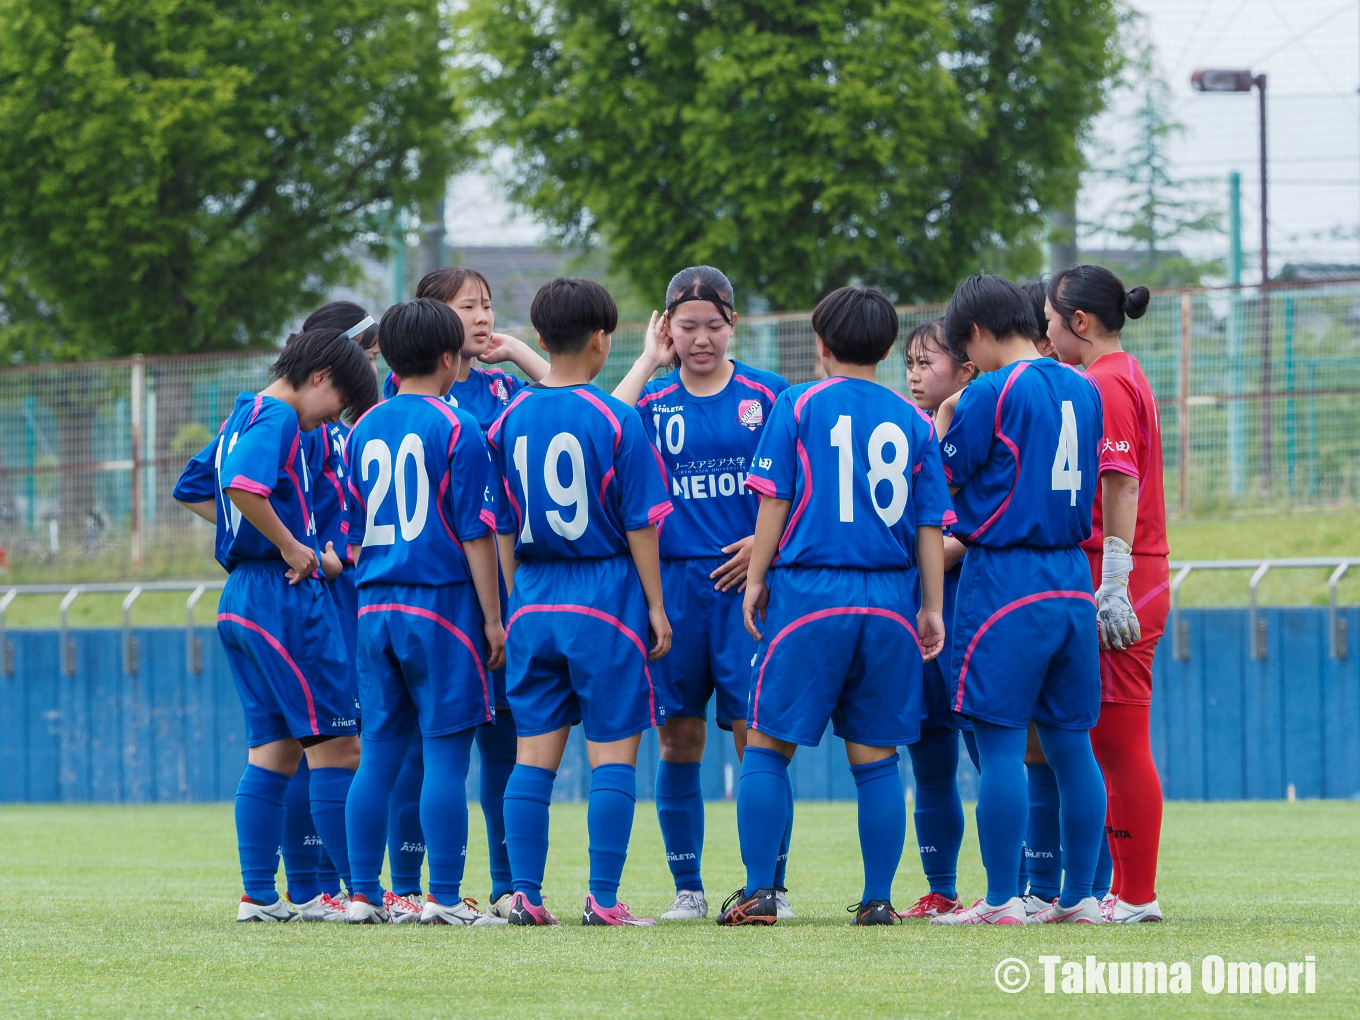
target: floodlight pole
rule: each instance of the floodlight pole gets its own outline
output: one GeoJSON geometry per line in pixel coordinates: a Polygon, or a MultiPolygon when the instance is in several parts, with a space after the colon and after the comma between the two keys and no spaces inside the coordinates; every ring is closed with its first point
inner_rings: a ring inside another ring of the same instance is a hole
{"type": "Polygon", "coordinates": [[[1259,298],[1262,409],[1261,414],[1261,441],[1262,497],[1268,500],[1272,496],[1271,402],[1270,299],[1269,282],[1267,146],[1266,94],[1267,79],[1264,73],[1252,78],[1258,92],[1259,126],[1260,229],[1261,284],[1259,298]]]}

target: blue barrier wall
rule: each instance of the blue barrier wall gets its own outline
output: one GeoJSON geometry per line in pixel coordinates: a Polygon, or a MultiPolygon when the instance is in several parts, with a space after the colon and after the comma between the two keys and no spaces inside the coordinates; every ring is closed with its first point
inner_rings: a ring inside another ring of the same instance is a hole
{"type": "MultiPolygon", "coordinates": [[[[0,672],[0,714],[9,722],[0,736],[0,802],[171,802],[230,800],[245,761],[243,717],[215,630],[201,627],[202,672],[189,672],[183,629],[134,629],[139,648],[137,672],[125,672],[121,630],[72,631],[74,672],[63,676],[59,635],[54,631],[11,631],[13,673],[0,672]]],[[[1175,662],[1169,637],[1160,646],[1155,666],[1152,742],[1167,798],[1196,800],[1279,799],[1292,784],[1298,797],[1360,797],[1360,648],[1341,660],[1330,658],[1326,609],[1263,609],[1267,630],[1267,658],[1252,659],[1246,609],[1185,610],[1191,658],[1175,662]]],[[[801,799],[854,799],[854,788],[839,741],[829,736],[820,748],[800,750],[790,771],[801,799]]],[[[730,795],[740,769],[729,739],[713,726],[703,772],[706,795],[715,799],[730,795]]],[[[590,779],[580,732],[576,732],[560,772],[555,795],[562,800],[585,799],[590,779]]],[[[650,798],[657,754],[655,737],[644,737],[638,771],[639,797],[650,798]]],[[[959,776],[965,797],[975,796],[977,776],[963,754],[959,776]]],[[[1360,608],[1345,610],[1349,634],[1360,636],[1360,608]]],[[[475,798],[476,755],[468,787],[475,798]]],[[[911,779],[904,753],[904,777],[911,779]]]]}

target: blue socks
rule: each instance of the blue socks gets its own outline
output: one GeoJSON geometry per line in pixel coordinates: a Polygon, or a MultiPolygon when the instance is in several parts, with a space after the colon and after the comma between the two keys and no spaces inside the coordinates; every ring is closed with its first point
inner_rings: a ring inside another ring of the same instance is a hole
{"type": "Polygon", "coordinates": [[[420,820],[427,839],[430,874],[429,890],[439,904],[453,905],[460,900],[468,834],[466,782],[475,730],[469,729],[447,736],[423,738],[424,781],[420,799],[420,820]]]}
{"type": "Polygon", "coordinates": [[[790,788],[788,776],[789,759],[775,751],[748,745],[744,753],[737,797],[737,816],[741,854],[747,873],[745,889],[749,895],[758,889],[774,887],[776,858],[780,855],[780,844],[788,826],[790,788]]]}
{"type": "Polygon", "coordinates": [[[549,807],[556,771],[516,763],[507,784],[503,808],[506,847],[513,877],[512,885],[514,891],[523,893],[532,905],[542,905],[541,891],[548,849],[549,807]]]}
{"type": "Polygon", "coordinates": [[[987,903],[998,907],[1020,894],[1019,881],[1023,842],[1028,818],[1027,786],[1023,759],[1027,741],[1027,729],[1001,726],[975,719],[973,724],[980,760],[979,794],[976,812],[982,860],[987,873],[987,903]]]}
{"type": "Polygon", "coordinates": [[[346,887],[350,886],[350,878],[346,826],[346,801],[356,772],[345,768],[328,767],[310,769],[310,786],[312,818],[324,846],[346,887]]]}
{"type": "Polygon", "coordinates": [[[782,835],[774,873],[774,884],[777,889],[786,889],[786,871],[794,819],[794,795],[791,778],[786,771],[785,776],[787,791],[787,811],[784,831],[782,835]]]}
{"type": "Polygon", "coordinates": [[[1062,866],[1060,835],[1058,786],[1051,767],[1046,763],[1027,764],[1029,813],[1026,843],[1026,858],[1030,893],[1045,900],[1051,900],[1060,894],[1062,866]]]}
{"type": "Polygon", "coordinates": [[[516,763],[517,735],[513,719],[508,709],[497,709],[495,725],[478,726],[476,730],[476,741],[480,756],[479,797],[486,825],[490,863],[491,885],[491,902],[512,891],[512,875],[506,846],[503,807],[506,788],[516,763]]]}
{"type": "Polygon", "coordinates": [[[964,832],[964,817],[957,779],[959,759],[959,736],[955,730],[944,728],[922,729],[919,741],[908,746],[916,788],[914,823],[922,866],[931,891],[952,900],[957,898],[957,864],[964,832]]]}
{"type": "MultiPolygon", "coordinates": [[[[363,736],[360,765],[350,788],[345,817],[348,838],[348,859],[353,876],[348,884],[352,893],[363,895],[374,905],[381,905],[383,892],[380,875],[387,832],[388,803],[407,752],[408,739],[376,740],[363,736]]],[[[322,772],[335,770],[315,770],[313,779],[322,772]]]]}
{"type": "Polygon", "coordinates": [[[1096,869],[1092,886],[1092,895],[1101,901],[1110,892],[1113,872],[1113,863],[1107,835],[1103,832],[1096,869]]]}
{"type": "Polygon", "coordinates": [[[961,729],[960,733],[970,760],[976,770],[980,771],[980,761],[976,737],[972,729],[961,729]]]}
{"type": "Polygon", "coordinates": [[[1046,757],[1056,777],[1060,797],[1061,840],[1063,848],[1064,880],[1059,902],[1064,907],[1074,906],[1082,899],[1091,895],[1101,844],[1105,842],[1106,794],[1103,776],[1092,751],[1088,731],[1058,729],[1039,723],[1038,730],[1046,757]]]}
{"type": "Polygon", "coordinates": [[[705,828],[705,811],[700,774],[701,762],[674,763],[661,759],[658,763],[655,787],[656,808],[668,861],[677,892],[683,889],[702,891],[701,862],[705,828]]]}
{"type": "Polygon", "coordinates": [[[876,900],[890,900],[893,880],[900,860],[906,829],[906,813],[903,787],[899,770],[900,755],[894,753],[890,758],[875,763],[852,766],[851,771],[855,779],[858,804],[858,824],[865,879],[861,905],[876,900]]]}
{"type": "Polygon", "coordinates": [[[590,868],[589,891],[601,907],[609,908],[617,905],[617,892],[627,854],[634,817],[636,776],[635,765],[612,763],[593,767],[588,805],[588,823],[590,868]]]}
{"type": "Polygon", "coordinates": [[[424,774],[421,735],[417,732],[411,738],[388,803],[386,839],[393,891],[401,895],[419,893],[426,850],[425,836],[422,828],[420,806],[424,774]]]}
{"type": "Polygon", "coordinates": [[[286,788],[282,839],[281,844],[289,900],[294,903],[306,903],[324,891],[319,881],[318,870],[322,854],[320,841],[311,817],[308,767],[304,756],[286,788]]]}
{"type": "Polygon", "coordinates": [[[272,904],[279,899],[274,876],[278,866],[278,850],[283,833],[285,796],[290,777],[248,763],[238,785],[234,804],[240,864],[245,895],[263,904],[272,904]]]}

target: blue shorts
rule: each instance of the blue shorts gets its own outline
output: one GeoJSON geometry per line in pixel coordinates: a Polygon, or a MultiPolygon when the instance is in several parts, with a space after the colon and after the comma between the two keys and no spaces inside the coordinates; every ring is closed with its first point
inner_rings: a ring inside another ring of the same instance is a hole
{"type": "Polygon", "coordinates": [[[923,715],[921,725],[922,730],[945,728],[957,730],[970,727],[967,720],[953,711],[954,688],[951,669],[951,651],[954,634],[953,616],[961,568],[957,566],[944,575],[943,614],[946,634],[944,648],[936,659],[924,664],[923,677],[923,715]]]}
{"type": "MultiPolygon", "coordinates": [[[[490,672],[493,691],[493,705],[497,708],[509,709],[509,702],[506,690],[506,668],[503,666],[490,672]]],[[[497,576],[499,592],[499,599],[502,624],[509,620],[509,595],[503,573],[500,569],[498,556],[498,565],[497,576]]]]}
{"type": "Polygon", "coordinates": [[[966,555],[955,608],[953,651],[954,709],[968,717],[1015,728],[1026,728],[1031,720],[1064,729],[1089,730],[1099,717],[1101,690],[1098,638],[1090,569],[1083,549],[992,548],[973,546],[966,555]]]}
{"type": "Polygon", "coordinates": [[[248,746],[253,747],[283,739],[357,734],[357,706],[352,671],[335,603],[324,581],[310,578],[290,586],[285,576],[287,564],[281,561],[242,561],[230,574],[221,594],[217,619],[218,630],[245,713],[248,746]]]}
{"type": "Polygon", "coordinates": [[[922,658],[914,621],[919,603],[918,575],[914,569],[897,571],[791,567],[772,570],[769,576],[769,603],[753,667],[747,726],[779,740],[817,747],[829,720],[837,737],[871,747],[892,747],[917,741],[922,717],[922,658]]]}
{"type": "Polygon", "coordinates": [[[667,717],[705,717],[709,699],[717,691],[717,725],[730,731],[733,720],[744,720],[751,678],[750,661],[756,645],[744,627],[742,608],[743,595],[734,588],[726,592],[717,591],[710,574],[730,558],[729,556],[661,561],[661,573],[666,609],[674,637],[670,653],[653,664],[653,674],[670,699],[667,717]]]}
{"type": "Polygon", "coordinates": [[[483,617],[473,584],[468,582],[438,586],[371,584],[360,588],[358,673],[365,739],[386,740],[406,737],[417,730],[424,736],[443,736],[494,721],[491,678],[485,668],[486,648],[483,617]]]}
{"type": "Polygon", "coordinates": [[[606,743],[631,736],[664,722],[667,700],[656,686],[647,654],[651,646],[645,597],[631,557],[621,556],[608,559],[524,562],[516,571],[507,630],[507,692],[519,736],[540,735],[581,721],[587,740],[606,743]]]}

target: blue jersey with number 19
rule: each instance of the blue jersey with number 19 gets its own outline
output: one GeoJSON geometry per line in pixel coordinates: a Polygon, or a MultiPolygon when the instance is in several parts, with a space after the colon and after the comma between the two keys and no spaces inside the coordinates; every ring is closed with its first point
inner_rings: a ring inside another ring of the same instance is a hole
{"type": "Polygon", "coordinates": [[[357,570],[358,584],[445,585],[471,579],[461,543],[487,535],[494,524],[493,505],[487,485],[489,464],[479,425],[470,415],[434,397],[401,394],[371,409],[357,422],[347,441],[350,492],[353,497],[348,543],[362,548],[357,570]]]}
{"type": "Polygon", "coordinates": [[[674,509],[666,491],[664,470],[635,409],[590,384],[556,388],[537,385],[521,391],[487,433],[487,441],[517,522],[516,556],[520,561],[598,559],[629,553],[625,532],[657,524],[674,509]]]}
{"type": "Polygon", "coordinates": [[[955,518],[941,467],[939,447],[931,419],[900,395],[875,382],[839,376],[790,388],[779,397],[758,449],[747,485],[763,495],[794,502],[775,562],[777,566],[831,567],[870,570],[899,570],[916,566],[916,527],[951,525],[955,518]]]}
{"type": "Polygon", "coordinates": [[[1083,373],[1043,357],[1017,363],[983,375],[963,391],[949,429],[941,444],[947,482],[958,489],[954,500],[959,522],[952,532],[967,544],[998,548],[1014,546],[1061,548],[1076,546],[1090,534],[1103,425],[1100,389],[1083,373]]]}

